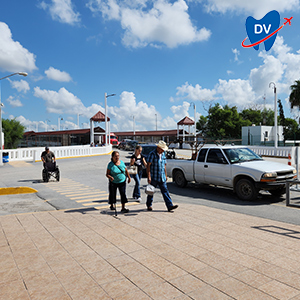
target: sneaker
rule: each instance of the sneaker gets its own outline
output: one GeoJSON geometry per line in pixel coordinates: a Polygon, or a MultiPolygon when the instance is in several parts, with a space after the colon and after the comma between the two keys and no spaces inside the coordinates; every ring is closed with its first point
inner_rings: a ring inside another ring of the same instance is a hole
{"type": "Polygon", "coordinates": [[[136,199],[137,202],[141,202],[142,198],[141,200],[141,197],[140,197],[136,199]]]}
{"type": "Polygon", "coordinates": [[[152,211],[152,207],[147,207],[148,212],[149,211],[152,211]]]}
{"type": "Polygon", "coordinates": [[[129,209],[123,208],[122,210],[121,208],[121,213],[128,213],[129,211],[129,209]]]}
{"type": "Polygon", "coordinates": [[[115,210],[114,205],[112,203],[110,206],[110,210],[115,210]]]}

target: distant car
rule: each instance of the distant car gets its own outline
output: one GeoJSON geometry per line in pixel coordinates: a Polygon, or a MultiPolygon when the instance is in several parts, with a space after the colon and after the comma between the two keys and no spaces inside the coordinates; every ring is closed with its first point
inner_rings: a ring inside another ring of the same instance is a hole
{"type": "Polygon", "coordinates": [[[124,139],[119,143],[118,148],[118,149],[125,150],[126,150],[126,147],[127,143],[131,141],[130,139],[124,139]]]}
{"type": "MultiPolygon", "coordinates": [[[[157,148],[158,147],[154,144],[145,144],[140,146],[142,146],[142,154],[145,158],[145,159],[147,163],[148,157],[150,153],[151,152],[157,148]]],[[[147,169],[143,169],[143,172],[142,177],[147,177],[146,170],[147,169]]]]}
{"type": "Polygon", "coordinates": [[[142,147],[142,154],[145,158],[146,162],[150,153],[151,152],[157,148],[158,147],[154,144],[144,144],[146,145],[141,145],[142,147]]]}
{"type": "Polygon", "coordinates": [[[135,140],[130,140],[132,141],[127,141],[125,146],[125,150],[132,151],[134,151],[136,147],[139,143],[139,142],[135,140]]]}

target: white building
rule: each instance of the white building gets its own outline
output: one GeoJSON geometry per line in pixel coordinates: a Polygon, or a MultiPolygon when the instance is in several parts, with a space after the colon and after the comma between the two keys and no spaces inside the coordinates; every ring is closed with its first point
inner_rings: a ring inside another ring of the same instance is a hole
{"type": "MultiPolygon", "coordinates": [[[[260,145],[274,143],[275,139],[274,132],[274,126],[257,126],[253,125],[251,126],[246,126],[242,127],[242,144],[245,145],[260,145]]],[[[278,142],[283,142],[284,138],[283,133],[283,128],[282,126],[278,126],[277,132],[278,136],[278,142]]]]}

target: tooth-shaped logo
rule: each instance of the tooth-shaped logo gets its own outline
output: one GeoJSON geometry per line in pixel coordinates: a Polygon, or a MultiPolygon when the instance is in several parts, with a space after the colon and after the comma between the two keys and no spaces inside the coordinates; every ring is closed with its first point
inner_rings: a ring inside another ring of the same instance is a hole
{"type": "MultiPolygon", "coordinates": [[[[270,50],[274,43],[278,32],[279,31],[280,17],[279,13],[274,10],[265,15],[261,20],[257,20],[250,16],[246,19],[246,29],[251,45],[245,47],[253,46],[255,50],[259,50],[259,44],[264,41],[265,49],[266,51],[270,50]]],[[[246,46],[242,44],[244,47],[246,46]]],[[[245,39],[243,42],[244,43],[245,39]]]]}

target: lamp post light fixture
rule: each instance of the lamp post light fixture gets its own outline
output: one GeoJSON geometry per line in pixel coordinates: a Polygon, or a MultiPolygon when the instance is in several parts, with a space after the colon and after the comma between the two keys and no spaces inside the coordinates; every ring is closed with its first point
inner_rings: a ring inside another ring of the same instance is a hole
{"type": "Polygon", "coordinates": [[[269,86],[270,88],[272,84],[273,85],[274,93],[274,140],[275,148],[279,147],[278,146],[278,137],[277,130],[278,132],[277,123],[277,91],[276,86],[274,82],[270,82],[269,86]]]}
{"type": "MultiPolygon", "coordinates": [[[[3,148],[2,128],[2,111],[1,107],[3,107],[3,104],[1,100],[1,92],[0,94],[0,166],[4,165],[3,164],[2,152],[3,148]]],[[[4,77],[0,78],[0,80],[2,80],[15,75],[19,75],[27,77],[25,76],[29,75],[25,72],[16,72],[18,73],[13,73],[4,77]]]]}
{"type": "Polygon", "coordinates": [[[115,94],[106,95],[108,94],[106,93],[105,93],[105,146],[107,146],[108,144],[107,140],[109,139],[109,143],[110,145],[110,135],[108,138],[107,133],[108,129],[107,124],[107,98],[113,96],[117,95],[115,94]]]}

